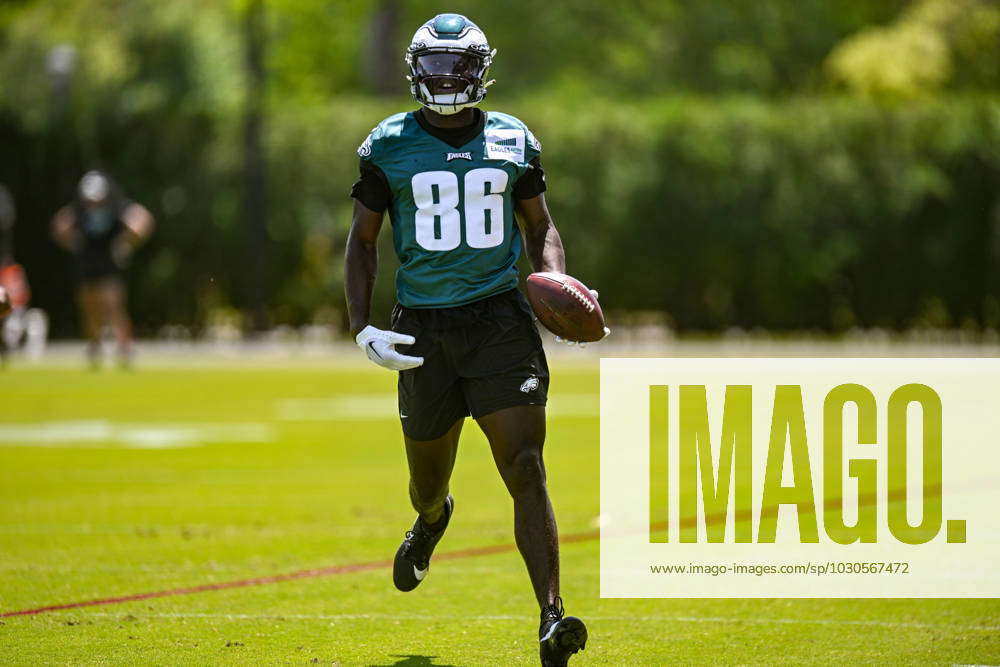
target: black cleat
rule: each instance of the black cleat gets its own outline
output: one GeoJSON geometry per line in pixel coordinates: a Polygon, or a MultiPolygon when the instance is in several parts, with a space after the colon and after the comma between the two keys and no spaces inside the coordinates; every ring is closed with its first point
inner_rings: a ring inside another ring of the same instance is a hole
{"type": "Polygon", "coordinates": [[[454,499],[449,495],[445,500],[442,519],[438,523],[444,523],[434,531],[418,516],[411,531],[407,532],[404,540],[397,551],[394,562],[393,577],[394,584],[399,591],[408,592],[417,587],[427,574],[432,553],[436,545],[443,535],[453,512],[454,499]]]}
{"type": "Polygon", "coordinates": [[[584,648],[588,637],[587,629],[583,621],[576,617],[565,617],[561,598],[555,597],[555,603],[542,609],[539,631],[540,653],[542,667],[562,667],[566,666],[571,655],[584,648]]]}

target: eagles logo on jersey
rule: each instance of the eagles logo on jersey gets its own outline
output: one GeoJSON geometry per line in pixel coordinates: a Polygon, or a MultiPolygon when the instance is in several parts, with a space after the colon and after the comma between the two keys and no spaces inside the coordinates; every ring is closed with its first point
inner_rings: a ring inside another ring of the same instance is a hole
{"type": "Polygon", "coordinates": [[[533,134],[528,130],[527,137],[528,143],[531,148],[537,152],[540,153],[542,149],[541,144],[533,134]]]}
{"type": "Polygon", "coordinates": [[[372,147],[371,142],[371,132],[363,143],[359,147],[357,150],[359,157],[364,158],[368,158],[371,154],[372,147]]]}

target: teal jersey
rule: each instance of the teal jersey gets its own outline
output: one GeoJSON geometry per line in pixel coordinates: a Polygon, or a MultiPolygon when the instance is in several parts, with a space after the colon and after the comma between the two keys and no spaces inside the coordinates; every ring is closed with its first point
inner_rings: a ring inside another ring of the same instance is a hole
{"type": "Polygon", "coordinates": [[[540,144],[521,121],[510,115],[490,111],[480,133],[458,149],[430,134],[416,122],[415,111],[390,116],[374,128],[357,153],[380,169],[386,177],[391,198],[388,210],[392,226],[394,246],[401,265],[396,276],[397,301],[409,308],[437,308],[464,305],[516,287],[518,278],[516,264],[521,252],[521,236],[515,222],[513,188],[519,178],[534,167],[528,163],[540,154],[540,144]]]}

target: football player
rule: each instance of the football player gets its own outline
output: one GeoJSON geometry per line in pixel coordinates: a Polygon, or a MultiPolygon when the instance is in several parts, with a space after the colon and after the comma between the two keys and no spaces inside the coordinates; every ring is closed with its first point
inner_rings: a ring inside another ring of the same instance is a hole
{"type": "Polygon", "coordinates": [[[127,311],[124,275],[134,250],[148,239],[154,228],[154,218],[145,207],[124,197],[108,175],[101,171],[91,170],[80,179],[76,200],[60,209],[52,219],[52,234],[57,243],[77,256],[79,273],[78,300],[85,332],[89,340],[87,355],[93,366],[100,362],[100,340],[103,328],[110,325],[116,340],[120,365],[127,366],[131,360],[132,325],[127,311]]]}
{"type": "Polygon", "coordinates": [[[13,232],[16,220],[16,209],[13,198],[5,186],[0,183],[0,321],[0,366],[5,366],[13,352],[21,348],[26,349],[30,356],[37,357],[43,352],[48,328],[48,321],[44,311],[37,308],[29,308],[30,292],[24,268],[15,260],[13,232]]]}
{"type": "Polygon", "coordinates": [[[393,577],[397,589],[410,592],[426,578],[432,553],[457,508],[448,488],[464,419],[471,415],[488,438],[497,467],[514,503],[514,535],[541,610],[539,636],[542,665],[562,665],[587,642],[587,629],[579,618],[565,616],[560,596],[557,527],[547,491],[542,454],[549,369],[531,310],[519,290],[517,264],[523,244],[535,271],[565,272],[564,250],[543,198],[546,186],[540,161],[541,145],[524,123],[511,115],[477,109],[489,85],[488,72],[495,53],[483,32],[465,16],[441,13],[418,28],[405,54],[411,93],[421,105],[418,110],[394,115],[377,124],[359,148],[360,178],[353,187],[354,213],[346,250],[346,288],[352,335],[371,361],[398,373],[398,405],[410,475],[409,496],[418,517],[395,554],[393,577]],[[401,264],[396,276],[397,305],[391,315],[391,330],[380,330],[370,324],[370,303],[377,265],[377,238],[387,211],[395,249],[401,264]]]}

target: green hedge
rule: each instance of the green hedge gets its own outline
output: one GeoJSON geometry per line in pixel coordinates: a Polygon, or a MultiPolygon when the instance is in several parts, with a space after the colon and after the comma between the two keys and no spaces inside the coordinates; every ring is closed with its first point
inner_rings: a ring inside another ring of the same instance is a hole
{"type": "MultiPolygon", "coordinates": [[[[933,100],[888,108],[850,98],[811,98],[772,102],[749,98],[714,99],[671,97],[635,103],[587,99],[578,103],[542,98],[491,102],[525,120],[541,140],[549,190],[547,197],[567,248],[568,271],[601,290],[603,303],[613,311],[660,311],[681,329],[715,330],[729,327],[842,330],[854,326],[943,326],[1000,327],[1000,98],[933,100]]],[[[357,169],[353,149],[377,120],[407,103],[391,105],[343,102],[330,109],[273,118],[274,199],[283,203],[276,229],[300,229],[300,238],[310,238],[304,262],[291,261],[282,282],[283,319],[304,317],[322,302],[342,308],[341,257],[351,206],[345,195],[357,169]]],[[[386,245],[378,296],[380,312],[391,302],[392,250],[386,245]]]]}
{"type": "MultiPolygon", "coordinates": [[[[617,313],[658,312],[682,330],[720,330],[730,327],[837,331],[856,326],[1000,328],[1000,97],[943,98],[886,107],[844,96],[789,99],[666,97],[638,101],[595,99],[564,91],[534,98],[489,98],[489,105],[522,117],[542,140],[550,206],[567,248],[569,271],[600,291],[606,308],[617,313]]],[[[244,275],[255,269],[244,262],[245,235],[239,211],[240,133],[235,110],[212,121],[201,111],[178,108],[125,117],[102,113],[93,135],[106,166],[122,180],[131,195],[150,206],[160,222],[154,242],[137,257],[132,277],[132,302],[139,331],[149,334],[170,322],[199,328],[210,320],[245,307],[244,275]]],[[[376,122],[413,101],[342,98],[327,106],[300,107],[274,102],[267,121],[270,315],[273,323],[344,322],[342,259],[352,203],[347,194],[357,172],[356,148],[376,122]]],[[[47,222],[89,162],[77,154],[58,150],[72,142],[36,134],[17,115],[0,113],[0,136],[20,159],[0,165],[0,179],[11,185],[22,213],[17,250],[33,281],[37,302],[52,312],[57,334],[73,333],[71,271],[65,257],[48,241],[47,222]]],[[[391,306],[394,259],[386,232],[376,311],[384,318],[391,306]]]]}

